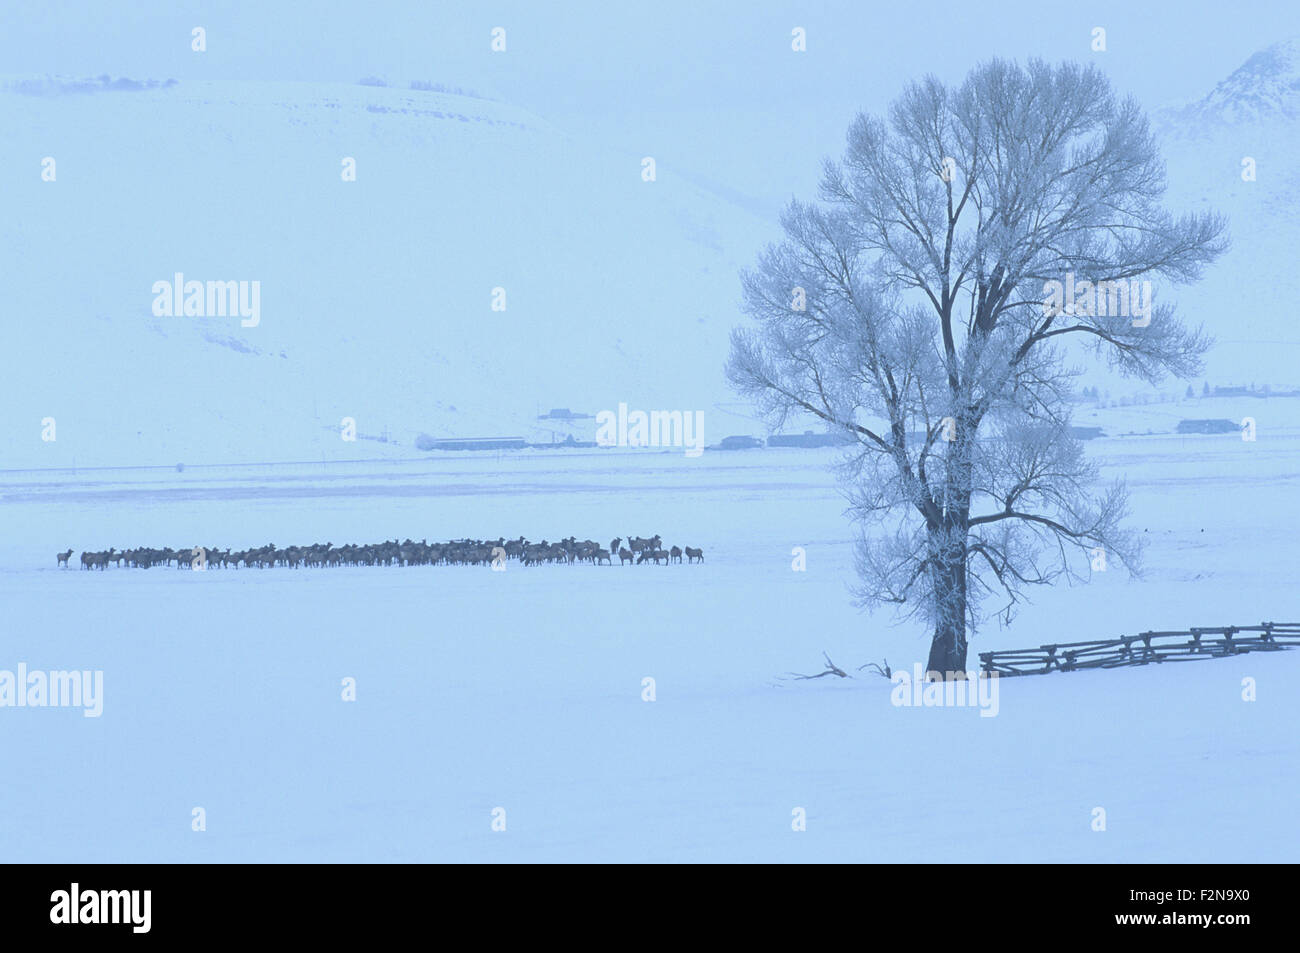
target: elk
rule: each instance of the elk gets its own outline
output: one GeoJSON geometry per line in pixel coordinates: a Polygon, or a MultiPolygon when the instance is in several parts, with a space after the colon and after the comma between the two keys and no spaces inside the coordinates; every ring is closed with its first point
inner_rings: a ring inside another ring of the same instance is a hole
{"type": "Polygon", "coordinates": [[[92,569],[97,567],[101,570],[105,570],[109,557],[109,552],[83,552],[81,556],[82,567],[92,569]]]}
{"type": "MultiPolygon", "coordinates": [[[[543,564],[589,562],[594,565],[611,565],[616,554],[621,565],[651,563],[668,565],[687,556],[690,562],[703,561],[703,550],[673,546],[668,550],[663,549],[660,535],[647,538],[629,537],[625,547],[622,537],[615,537],[607,550],[591,539],[580,541],[573,535],[556,542],[531,543],[523,536],[507,542],[502,536],[495,540],[459,539],[441,543],[393,539],[366,545],[347,544],[337,548],[330,542],[277,548],[273,543],[240,551],[208,547],[203,551],[205,568],[246,569],[283,567],[291,569],[348,566],[491,565],[498,550],[527,567],[543,564]]],[[[191,568],[200,549],[184,545],[176,549],[141,547],[127,550],[85,551],[80,556],[82,569],[106,569],[109,563],[140,568],[173,565],[179,570],[191,568]]],[[[69,567],[72,549],[56,554],[58,567],[69,567]]]]}

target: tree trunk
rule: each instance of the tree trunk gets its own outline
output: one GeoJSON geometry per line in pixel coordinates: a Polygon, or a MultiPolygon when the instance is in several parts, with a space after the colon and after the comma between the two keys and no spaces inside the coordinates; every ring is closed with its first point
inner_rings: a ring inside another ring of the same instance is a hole
{"type": "Polygon", "coordinates": [[[937,613],[934,634],[926,670],[928,678],[944,680],[964,677],[967,662],[966,613],[967,588],[966,583],[967,556],[965,543],[956,544],[949,541],[939,548],[935,557],[933,573],[937,613]]]}
{"type": "Polygon", "coordinates": [[[964,623],[953,625],[945,618],[936,624],[927,665],[927,678],[934,680],[945,680],[964,677],[966,670],[967,647],[964,623]]]}

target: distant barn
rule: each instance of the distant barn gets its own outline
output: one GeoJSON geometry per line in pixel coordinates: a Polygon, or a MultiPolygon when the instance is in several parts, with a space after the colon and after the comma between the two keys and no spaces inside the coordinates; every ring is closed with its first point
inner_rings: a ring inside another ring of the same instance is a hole
{"type": "Polygon", "coordinates": [[[853,442],[853,438],[847,434],[831,433],[815,433],[811,431],[806,431],[802,434],[775,434],[768,437],[766,446],[773,447],[783,447],[816,448],[846,445],[853,442]]]}
{"type": "Polygon", "coordinates": [[[597,441],[582,441],[576,440],[571,434],[561,441],[553,441],[549,443],[531,443],[527,446],[534,449],[595,448],[598,446],[597,441]]]}
{"type": "Polygon", "coordinates": [[[725,437],[718,445],[710,449],[725,450],[735,450],[759,448],[763,447],[763,441],[751,436],[735,435],[725,437]]]}
{"type": "Polygon", "coordinates": [[[467,438],[457,438],[439,439],[435,438],[423,439],[416,444],[421,450],[485,450],[489,451],[523,449],[528,445],[523,437],[471,437],[467,438]]]}
{"type": "Polygon", "coordinates": [[[1179,422],[1177,432],[1181,434],[1219,434],[1240,432],[1242,426],[1234,421],[1226,419],[1184,419],[1179,422]]]}

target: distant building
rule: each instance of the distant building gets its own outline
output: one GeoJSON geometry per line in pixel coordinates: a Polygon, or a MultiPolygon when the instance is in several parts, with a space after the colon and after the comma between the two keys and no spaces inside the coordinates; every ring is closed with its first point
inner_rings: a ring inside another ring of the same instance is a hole
{"type": "Polygon", "coordinates": [[[1179,422],[1177,432],[1181,434],[1212,434],[1235,433],[1240,432],[1242,426],[1234,421],[1226,419],[1184,419],[1179,422]]]}
{"type": "Polygon", "coordinates": [[[759,448],[763,447],[763,441],[752,436],[738,435],[726,436],[718,445],[710,449],[725,450],[735,450],[759,448]]]}
{"type": "Polygon", "coordinates": [[[423,450],[494,450],[523,449],[528,445],[523,437],[470,437],[468,438],[451,438],[445,439],[431,438],[419,440],[416,445],[423,450]]]}
{"type": "Polygon", "coordinates": [[[595,441],[581,441],[577,440],[571,434],[561,441],[553,441],[549,443],[530,443],[529,447],[536,449],[593,448],[598,446],[595,441]]]}
{"type": "Polygon", "coordinates": [[[783,447],[816,448],[846,445],[855,442],[850,435],[843,433],[815,433],[809,430],[800,435],[788,434],[775,434],[767,437],[767,447],[783,447]]]}
{"type": "Polygon", "coordinates": [[[547,414],[539,415],[538,420],[576,420],[591,419],[593,415],[582,413],[574,413],[567,408],[552,408],[547,414]]]}

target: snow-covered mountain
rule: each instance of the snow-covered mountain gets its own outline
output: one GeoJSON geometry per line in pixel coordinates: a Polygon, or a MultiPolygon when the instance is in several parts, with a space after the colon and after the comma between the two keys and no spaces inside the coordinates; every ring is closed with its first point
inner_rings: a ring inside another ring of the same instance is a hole
{"type": "Polygon", "coordinates": [[[414,436],[542,435],[535,417],[555,406],[591,413],[626,402],[635,407],[707,411],[733,400],[720,371],[739,293],[737,274],[774,227],[673,175],[671,157],[658,156],[655,181],[644,180],[641,156],[593,150],[527,112],[473,96],[375,86],[233,82],[147,83],[104,79],[11,81],[0,95],[1,247],[7,278],[6,371],[0,384],[7,420],[0,442],[0,467],[307,459],[379,453],[382,444],[342,442],[339,422],[350,415],[363,437],[389,430],[409,453],[414,436]],[[260,321],[249,328],[238,317],[156,316],[154,284],[180,272],[186,281],[260,281],[260,321]],[[45,417],[56,419],[56,441],[40,441],[45,417]],[[343,181],[345,157],[356,162],[356,181],[343,181]],[[492,308],[496,288],[504,289],[505,311],[492,308]],[[54,159],[54,181],[43,180],[46,157],[54,159]]]}
{"type": "Polygon", "coordinates": [[[1191,104],[1158,111],[1154,123],[1168,167],[1170,204],[1186,210],[1216,209],[1228,215],[1232,238],[1232,249],[1198,283],[1176,293],[1181,309],[1188,318],[1203,322],[1219,342],[1207,360],[1207,377],[1218,382],[1300,384],[1300,333],[1296,326],[1295,305],[1300,293],[1296,264],[1297,221],[1300,217],[1300,169],[1294,160],[1300,149],[1300,39],[1291,38],[1256,53],[1204,97],[1191,104]]]}
{"type": "Polygon", "coordinates": [[[1276,43],[1256,53],[1200,100],[1172,112],[1182,123],[1203,125],[1265,123],[1283,120],[1300,120],[1300,38],[1291,38],[1276,43]]]}

